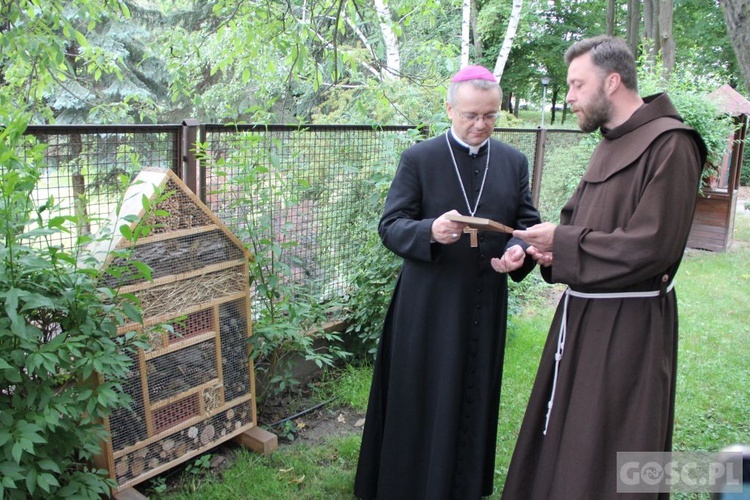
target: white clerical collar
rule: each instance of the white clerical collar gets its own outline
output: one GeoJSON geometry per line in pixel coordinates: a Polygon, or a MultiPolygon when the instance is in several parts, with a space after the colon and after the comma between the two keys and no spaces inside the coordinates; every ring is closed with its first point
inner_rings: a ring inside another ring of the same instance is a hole
{"type": "Polygon", "coordinates": [[[484,146],[489,140],[489,138],[484,141],[479,145],[475,146],[470,145],[461,140],[455,132],[453,126],[450,127],[451,134],[456,142],[460,145],[470,150],[468,154],[476,156],[483,145],[484,146]]]}

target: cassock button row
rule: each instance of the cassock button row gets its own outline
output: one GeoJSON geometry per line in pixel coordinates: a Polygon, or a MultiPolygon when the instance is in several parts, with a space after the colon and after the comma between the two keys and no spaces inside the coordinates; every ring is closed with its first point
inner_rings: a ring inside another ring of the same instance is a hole
{"type": "Polygon", "coordinates": [[[481,288],[477,288],[476,293],[481,293],[482,291],[482,289],[481,288]]]}
{"type": "Polygon", "coordinates": [[[476,309],[481,309],[481,304],[477,304],[476,307],[476,309]]]}
{"type": "Polygon", "coordinates": [[[479,175],[479,173],[478,169],[475,169],[474,172],[475,175],[479,175]]]}
{"type": "Polygon", "coordinates": [[[477,321],[476,319],[474,322],[474,325],[478,325],[479,323],[478,319],[477,321]]]}
{"type": "Polygon", "coordinates": [[[475,190],[475,192],[479,192],[480,188],[478,187],[476,187],[475,190]]]}

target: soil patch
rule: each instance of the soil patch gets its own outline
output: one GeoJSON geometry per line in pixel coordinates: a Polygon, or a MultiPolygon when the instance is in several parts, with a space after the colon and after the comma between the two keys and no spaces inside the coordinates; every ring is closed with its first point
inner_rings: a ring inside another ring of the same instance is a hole
{"type": "MultiPolygon", "coordinates": [[[[279,449],[303,444],[320,445],[332,437],[361,433],[364,425],[364,412],[358,411],[333,399],[322,401],[309,385],[295,393],[287,393],[266,398],[258,404],[258,425],[278,436],[279,449]]],[[[209,451],[209,465],[204,472],[219,480],[224,471],[233,466],[240,445],[230,440],[209,451]]],[[[164,483],[168,490],[178,490],[185,477],[189,477],[195,473],[190,470],[193,459],[165,472],[161,476],[136,487],[139,491],[146,492],[160,483],[164,483]]]]}
{"type": "Polygon", "coordinates": [[[277,426],[271,427],[270,430],[279,436],[279,446],[290,445],[296,443],[304,443],[312,445],[319,445],[324,443],[328,438],[361,432],[364,424],[364,413],[357,411],[350,407],[334,405],[330,407],[322,407],[277,426]]]}
{"type": "Polygon", "coordinates": [[[323,401],[307,386],[298,393],[277,395],[268,398],[258,407],[258,424],[279,436],[279,447],[299,442],[304,442],[313,445],[321,444],[329,437],[361,432],[364,421],[364,413],[342,404],[335,398],[323,401]]]}

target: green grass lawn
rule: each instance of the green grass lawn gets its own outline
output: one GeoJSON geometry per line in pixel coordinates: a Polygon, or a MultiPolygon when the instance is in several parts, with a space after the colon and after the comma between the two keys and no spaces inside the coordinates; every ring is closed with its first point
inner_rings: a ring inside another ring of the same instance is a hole
{"type": "MultiPolygon", "coordinates": [[[[747,383],[750,379],[750,306],[750,215],[737,214],[734,246],[726,253],[688,251],[676,279],[680,318],[680,338],[674,446],[675,451],[715,451],[730,444],[750,441],[750,399],[747,383]]],[[[324,445],[309,446],[302,442],[283,446],[269,456],[259,456],[239,448],[233,464],[220,479],[213,477],[208,469],[192,468],[182,473],[181,490],[162,494],[149,493],[155,498],[266,499],[350,499],[359,446],[359,434],[332,437],[324,445]]],[[[501,490],[554,308],[554,300],[549,300],[526,308],[510,320],[501,404],[496,469],[496,490],[501,490]]],[[[338,402],[365,409],[371,374],[370,369],[347,367],[322,396],[338,395],[338,402]]],[[[699,496],[676,495],[676,498],[703,498],[699,496]]],[[[498,492],[490,498],[500,498],[498,492]]]]}

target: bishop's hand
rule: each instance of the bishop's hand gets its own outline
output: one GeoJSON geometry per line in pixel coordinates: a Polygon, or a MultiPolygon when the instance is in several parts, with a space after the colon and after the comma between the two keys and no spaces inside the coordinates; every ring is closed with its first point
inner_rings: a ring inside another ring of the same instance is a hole
{"type": "Polygon", "coordinates": [[[434,220],[431,229],[431,241],[438,242],[444,244],[451,244],[457,242],[462,234],[464,228],[466,224],[449,220],[444,216],[449,215],[461,215],[458,211],[454,209],[442,215],[434,220]]]}
{"type": "Polygon", "coordinates": [[[513,245],[499,258],[492,258],[490,263],[494,270],[499,273],[507,273],[520,268],[524,263],[526,254],[520,245],[513,245]]]}

